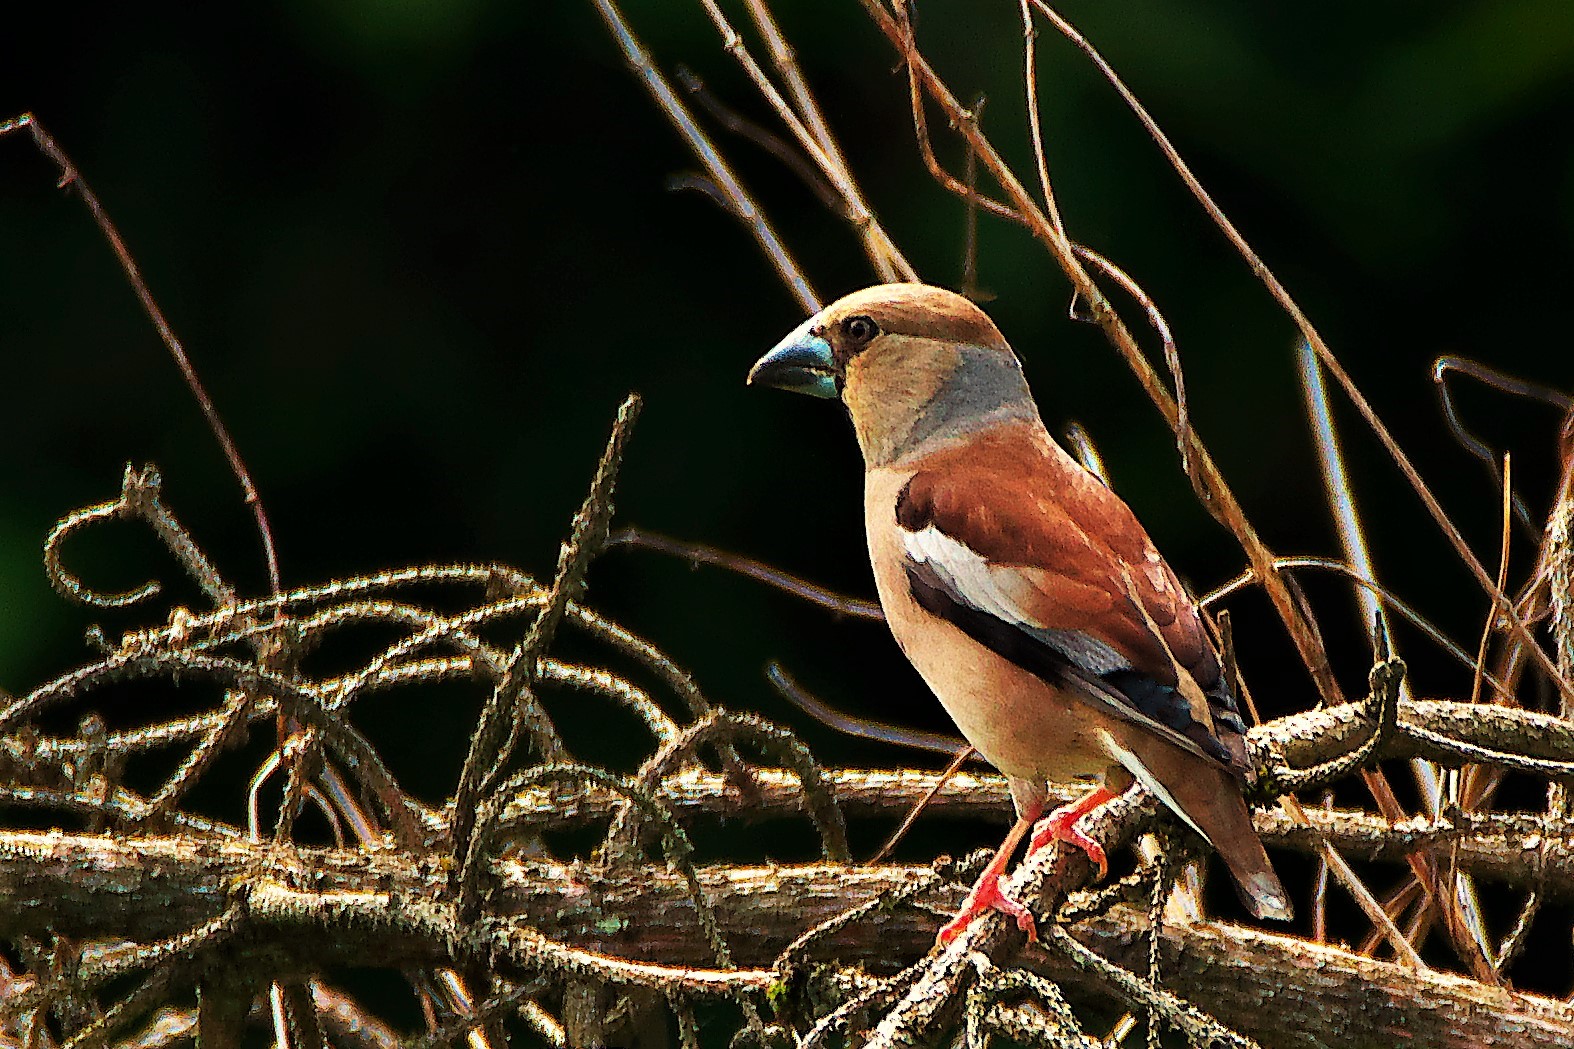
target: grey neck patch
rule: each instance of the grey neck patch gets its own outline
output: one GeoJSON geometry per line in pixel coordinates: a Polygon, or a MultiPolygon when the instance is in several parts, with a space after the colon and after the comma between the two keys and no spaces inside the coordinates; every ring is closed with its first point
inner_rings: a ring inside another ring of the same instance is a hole
{"type": "Polygon", "coordinates": [[[919,414],[908,431],[892,449],[892,461],[914,457],[1009,420],[1017,419],[1039,421],[1039,413],[1017,359],[1010,352],[967,346],[961,348],[961,362],[942,383],[936,394],[919,414]]]}

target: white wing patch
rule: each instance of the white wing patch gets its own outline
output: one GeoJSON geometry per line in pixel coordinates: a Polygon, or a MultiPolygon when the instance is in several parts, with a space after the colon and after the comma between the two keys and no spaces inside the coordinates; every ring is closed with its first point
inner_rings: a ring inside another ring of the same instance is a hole
{"type": "Polygon", "coordinates": [[[946,535],[931,524],[916,532],[899,529],[907,555],[916,562],[929,565],[950,591],[977,609],[1013,625],[1035,627],[1040,626],[1023,615],[999,584],[995,572],[985,557],[964,544],[946,535]]]}
{"type": "Polygon", "coordinates": [[[930,525],[916,532],[900,530],[908,558],[925,566],[955,600],[1020,629],[1060,653],[1076,666],[1095,675],[1132,668],[1129,660],[1108,644],[1080,631],[1049,628],[1025,614],[1011,588],[1032,586],[1032,581],[1023,577],[1018,567],[993,565],[973,549],[930,525]]]}
{"type": "MultiPolygon", "coordinates": [[[[912,563],[906,569],[916,597],[920,584],[962,607],[983,614],[1017,630],[1065,662],[1064,669],[1053,665],[1028,672],[1055,675],[1063,669],[1076,684],[1076,692],[1117,718],[1155,733],[1201,758],[1219,761],[1220,755],[1203,749],[1201,745],[1149,712],[1118,685],[1101,680],[1112,673],[1135,670],[1131,661],[1114,646],[1082,630],[1049,627],[1024,610],[1024,603],[1046,596],[1039,590],[1040,572],[1021,566],[992,564],[985,556],[931,524],[915,531],[898,527],[905,554],[912,563]]],[[[1170,795],[1135,755],[1104,735],[1107,752],[1151,792],[1186,819],[1170,795]]],[[[964,623],[957,622],[975,640],[1008,659],[1016,659],[964,623]]],[[[1161,645],[1164,641],[1147,610],[1138,603],[1135,607],[1161,645]]],[[[1164,567],[1151,552],[1146,560],[1149,573],[1164,576],[1164,567]]],[[[1200,702],[1204,718],[1210,713],[1205,696],[1188,697],[1183,691],[1182,697],[1200,702]]],[[[1210,723],[1194,713],[1192,718],[1207,727],[1210,723]]],[[[1190,681],[1178,667],[1182,680],[1190,681]]],[[[1128,573],[1127,588],[1133,585],[1128,573]]]]}

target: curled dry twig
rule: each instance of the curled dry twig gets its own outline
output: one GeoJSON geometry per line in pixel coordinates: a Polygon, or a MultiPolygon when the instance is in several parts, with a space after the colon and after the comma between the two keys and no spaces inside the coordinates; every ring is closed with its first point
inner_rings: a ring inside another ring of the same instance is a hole
{"type": "Polygon", "coordinates": [[[189,357],[141,275],[140,270],[116,227],[77,167],[31,113],[0,122],[0,136],[26,130],[37,146],[60,170],[58,185],[62,188],[75,187],[104,238],[109,245],[144,311],[173,359],[242,489],[243,501],[251,510],[262,545],[272,593],[276,595],[281,591],[281,579],[271,527],[264,506],[236,445],[201,381],[189,357]]]}
{"type": "MultiPolygon", "coordinates": [[[[394,827],[402,848],[420,850],[440,821],[406,795],[347,719],[353,697],[393,683],[447,680],[485,670],[494,680],[503,678],[508,662],[472,633],[472,628],[511,617],[528,621],[521,648],[532,656],[540,684],[600,690],[636,712],[662,741],[677,739],[680,730],[643,689],[604,669],[566,664],[541,655],[543,619],[552,613],[644,663],[691,704],[705,704],[691,680],[655,649],[573,601],[573,576],[560,573],[557,589],[538,589],[519,573],[499,566],[433,566],[294,591],[261,601],[228,603],[206,616],[184,615],[171,624],[128,635],[122,646],[91,665],[10,700],[0,714],[5,737],[4,762],[14,773],[35,779],[63,769],[69,774],[60,786],[7,784],[0,792],[0,804],[41,805],[103,817],[128,830],[165,820],[180,833],[218,834],[236,841],[239,830],[199,820],[180,810],[190,788],[214,764],[226,740],[283,711],[323,739],[365,796],[380,800],[380,817],[394,827]],[[228,698],[212,713],[110,734],[85,722],[81,739],[40,737],[30,723],[42,714],[128,680],[171,679],[178,676],[190,685],[210,681],[228,698]],[[308,682],[295,668],[279,673],[239,657],[235,646],[262,631],[284,630],[304,643],[315,644],[338,623],[372,620],[413,630],[416,643],[395,645],[358,672],[335,679],[308,682]],[[95,800],[79,766],[113,750],[120,761],[172,748],[187,748],[186,759],[150,802],[117,787],[117,796],[95,800]],[[426,583],[504,583],[472,613],[439,616],[410,603],[369,600],[369,595],[426,583]],[[423,652],[435,644],[452,645],[461,655],[433,659],[423,652]]],[[[82,1037],[89,1042],[108,1036],[177,984],[204,978],[210,963],[163,970],[121,1001],[82,1037]]],[[[605,461],[602,474],[564,560],[572,568],[575,548],[594,551],[605,520],[610,473],[605,461]]],[[[499,813],[526,779],[491,788],[480,829],[465,857],[474,871],[490,844],[499,813]]],[[[828,797],[814,785],[815,768],[803,749],[758,720],[731,721],[717,713],[710,724],[731,724],[767,738],[783,756],[796,752],[812,797],[828,797]]],[[[286,1017],[298,1014],[304,999],[282,983],[274,998],[286,1017]]],[[[832,806],[828,848],[845,856],[843,833],[832,806]]],[[[17,1007],[51,999],[56,992],[40,986],[17,1007]]],[[[255,911],[248,906],[225,921],[248,923],[255,911]]],[[[753,1002],[740,999],[740,1005],[758,1029],[753,1002]]],[[[726,946],[717,933],[713,940],[725,965],[726,946]]],[[[135,958],[157,961],[156,951],[139,950],[135,958]]],[[[546,765],[525,774],[539,776],[561,766],[546,765]]],[[[604,774],[591,769],[584,774],[606,786],[604,774]]],[[[683,833],[668,817],[664,834],[683,833]]],[[[77,514],[72,521],[96,520],[99,516],[77,514]]],[[[461,885],[475,883],[462,869],[461,885]]],[[[689,732],[686,750],[698,739],[689,732]]],[[[616,441],[607,461],[616,461],[616,441]]]]}

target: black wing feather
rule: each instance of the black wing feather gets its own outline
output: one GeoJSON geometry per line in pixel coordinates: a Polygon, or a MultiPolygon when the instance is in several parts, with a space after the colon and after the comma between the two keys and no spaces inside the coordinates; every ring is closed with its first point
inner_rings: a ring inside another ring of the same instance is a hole
{"type": "MultiPolygon", "coordinates": [[[[1241,773],[1229,750],[1192,716],[1190,706],[1175,686],[1164,684],[1134,668],[1107,644],[1078,631],[1039,628],[1012,623],[957,599],[941,576],[926,562],[908,561],[906,568],[911,594],[921,608],[948,621],[985,647],[1053,684],[1111,697],[1136,713],[1176,733],[1205,754],[1241,773]]],[[[1239,735],[1245,732],[1222,676],[1206,694],[1219,727],[1239,735]]]]}

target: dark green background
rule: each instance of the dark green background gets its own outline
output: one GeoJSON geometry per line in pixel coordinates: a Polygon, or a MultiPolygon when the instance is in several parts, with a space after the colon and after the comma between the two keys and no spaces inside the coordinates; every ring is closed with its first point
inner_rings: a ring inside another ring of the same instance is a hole
{"type": "MultiPolygon", "coordinates": [[[[269,6],[72,8],[58,20],[0,31],[0,117],[32,109],[72,155],[118,223],[250,464],[273,521],[286,585],[427,560],[500,560],[547,572],[622,395],[636,389],[648,399],[619,488],[619,520],[752,555],[844,590],[868,595],[855,450],[837,407],[742,386],[748,364],[802,317],[740,228],[702,195],[667,192],[665,179],[695,166],[622,62],[588,2],[295,2],[269,6]]],[[[1497,495],[1442,427],[1427,369],[1438,353],[1464,354],[1566,390],[1574,386],[1567,330],[1574,237],[1574,9],[1563,1],[1277,5],[1135,2],[1068,5],[1318,325],[1487,561],[1496,560],[1497,495]]],[[[214,442],[84,211],[21,135],[0,142],[0,686],[19,691],[86,658],[79,635],[92,616],[52,595],[38,566],[41,540],[60,513],[114,495],[124,461],[157,461],[171,502],[244,591],[266,584],[250,519],[214,442]]],[[[1197,423],[1269,544],[1284,552],[1336,553],[1293,371],[1293,329],[1191,202],[1142,133],[1078,54],[1046,33],[1040,71],[1049,151],[1068,227],[1138,277],[1166,312],[1182,349],[1197,423]]],[[[836,622],[745,581],[622,550],[594,568],[590,601],[669,650],[722,703],[799,723],[762,681],[760,666],[779,657],[822,695],[852,710],[938,728],[939,711],[879,627],[836,622]]],[[[1114,479],[1182,575],[1207,590],[1242,567],[1236,544],[1197,507],[1158,417],[1095,329],[1067,321],[1068,284],[1021,231],[985,221],[981,265],[994,316],[1022,355],[1051,428],[1079,419],[1096,439],[1114,479]]],[[[851,0],[782,3],[784,21],[877,211],[929,281],[960,280],[961,207],[921,170],[894,55],[851,0]]],[[[1341,404],[1352,467],[1382,575],[1472,648],[1487,606],[1376,445],[1341,404]]],[[[986,126],[1020,171],[1028,172],[1015,2],[924,2],[919,33],[959,95],[987,94],[986,126]]],[[[850,233],[753,146],[719,135],[826,299],[873,279],[850,233]]],[[[663,65],[687,64],[748,115],[767,118],[696,4],[646,0],[627,9],[663,65]]],[[[436,799],[452,784],[470,711],[419,705],[393,712],[381,732],[419,790],[436,799]]],[[[1527,499],[1545,513],[1556,415],[1474,390],[1461,404],[1482,433],[1514,448],[1527,499]]],[[[1261,598],[1235,601],[1247,675],[1269,713],[1315,701],[1261,598]]],[[[111,588],[173,573],[147,543],[125,533],[72,549],[81,571],[111,588]]],[[[1345,587],[1309,581],[1348,689],[1360,688],[1367,659],[1345,587]]],[[[1460,694],[1469,676],[1402,631],[1419,693],[1460,694]]],[[[833,760],[882,764],[905,759],[807,729],[818,752],[833,760]]],[[[975,827],[946,846],[983,843],[994,831],[975,827]]],[[[1568,993],[1566,965],[1545,988],[1568,993]]]]}

